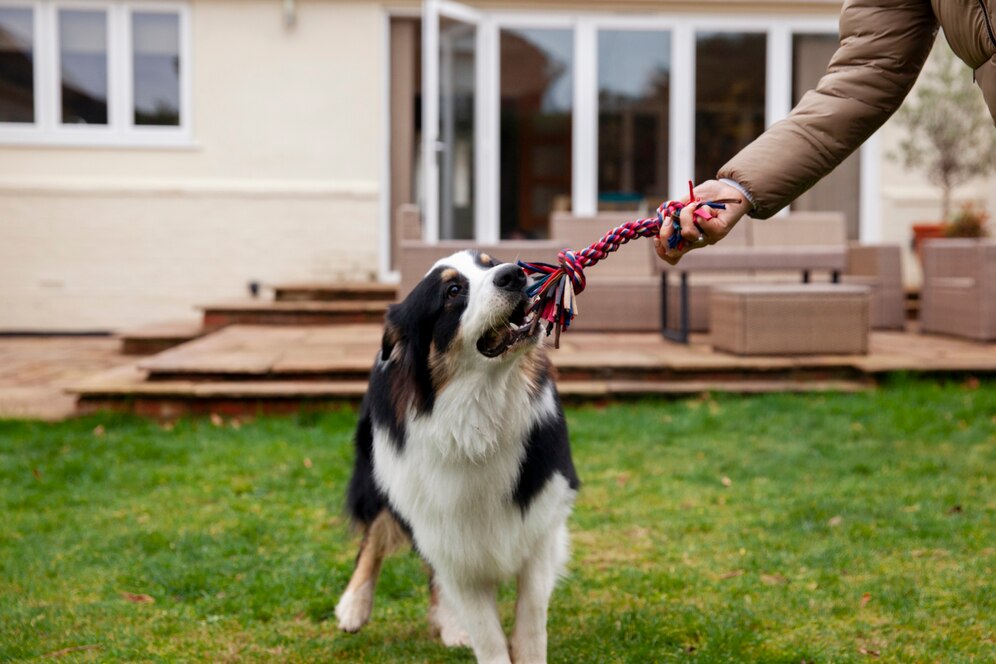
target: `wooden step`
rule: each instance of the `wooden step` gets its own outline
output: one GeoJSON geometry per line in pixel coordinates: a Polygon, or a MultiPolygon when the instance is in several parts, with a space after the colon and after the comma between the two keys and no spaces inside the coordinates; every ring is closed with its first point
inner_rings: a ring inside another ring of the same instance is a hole
{"type": "MultiPolygon", "coordinates": [[[[210,382],[233,381],[344,381],[366,380],[380,345],[382,330],[376,325],[272,327],[239,325],[231,327],[142,361],[139,366],[149,374],[149,381],[189,381],[210,382]]],[[[649,353],[571,349],[566,347],[549,353],[562,382],[615,382],[644,383],[767,381],[827,381],[859,379],[863,373],[847,362],[827,362],[826,358],[728,358],[712,356],[687,356],[666,361],[649,353]]]]}
{"type": "Polygon", "coordinates": [[[125,355],[151,355],[159,353],[197,338],[203,334],[201,323],[194,321],[167,321],[154,323],[127,329],[120,332],[116,335],[121,342],[121,353],[125,355]]]}
{"type": "Polygon", "coordinates": [[[397,285],[370,282],[364,283],[297,283],[281,284],[274,286],[275,297],[276,301],[379,301],[392,302],[397,299],[397,285]]]}
{"type": "MultiPolygon", "coordinates": [[[[231,326],[115,371],[98,376],[75,387],[81,412],[107,408],[165,417],[194,413],[251,414],[258,412],[292,412],[302,409],[331,407],[344,401],[359,402],[367,387],[366,375],[380,347],[382,326],[378,324],[345,325],[231,326]]],[[[565,399],[578,401],[696,394],[709,391],[738,393],[854,391],[868,388],[893,371],[976,377],[996,374],[996,345],[901,332],[872,332],[869,355],[740,357],[716,351],[696,336],[688,346],[665,341],[655,334],[571,332],[563,337],[561,349],[548,351],[560,375],[558,384],[565,399]]]]}
{"type": "Polygon", "coordinates": [[[816,380],[802,381],[787,379],[749,379],[745,380],[691,380],[670,382],[646,381],[600,381],[596,380],[576,381],[558,381],[558,390],[564,399],[579,400],[598,398],[618,398],[652,396],[686,396],[710,392],[739,394],[833,392],[847,393],[865,391],[874,387],[874,381],[852,380],[816,380]]]}
{"type": "Polygon", "coordinates": [[[187,415],[207,414],[238,415],[275,414],[336,407],[344,403],[358,403],[366,392],[367,381],[315,382],[298,383],[277,381],[208,383],[185,381],[166,381],[148,382],[146,373],[136,365],[129,365],[97,375],[82,383],[68,388],[68,392],[77,395],[77,413],[84,414],[107,410],[160,418],[172,418],[187,415]]]}
{"type": "Polygon", "coordinates": [[[241,381],[366,380],[378,348],[382,332],[381,326],[368,324],[332,326],[231,326],[196,341],[141,361],[138,366],[149,374],[149,381],[241,381]]]}
{"type": "Polygon", "coordinates": [[[203,325],[206,330],[215,330],[232,325],[263,325],[280,326],[337,325],[363,323],[382,323],[389,302],[385,301],[308,302],[257,300],[243,300],[200,306],[203,313],[203,325]]]}
{"type": "MultiPolygon", "coordinates": [[[[160,418],[170,418],[195,414],[246,415],[287,413],[305,410],[334,408],[346,402],[355,404],[362,400],[367,388],[366,380],[318,381],[236,381],[206,382],[175,380],[165,381],[148,381],[147,373],[134,364],[99,375],[69,390],[78,396],[77,409],[82,414],[110,410],[160,418]]],[[[651,396],[679,397],[709,392],[726,392],[743,394],[813,392],[854,392],[869,389],[874,383],[855,381],[812,381],[803,383],[789,380],[649,382],[645,381],[596,381],[560,381],[558,388],[564,399],[571,402],[651,396]]]]}

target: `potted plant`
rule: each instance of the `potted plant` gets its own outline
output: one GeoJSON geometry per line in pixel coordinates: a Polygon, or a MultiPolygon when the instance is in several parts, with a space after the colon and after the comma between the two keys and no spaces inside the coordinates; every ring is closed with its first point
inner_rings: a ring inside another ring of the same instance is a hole
{"type": "Polygon", "coordinates": [[[943,40],[939,40],[912,94],[897,113],[897,120],[907,133],[898,146],[898,158],[906,168],[923,172],[931,183],[941,189],[942,216],[940,220],[914,225],[914,246],[918,253],[922,239],[945,236],[945,223],[950,217],[952,192],[954,188],[972,179],[985,176],[996,169],[996,137],[991,120],[969,70],[953,54],[943,40]]]}
{"type": "Polygon", "coordinates": [[[970,203],[966,203],[955,213],[950,222],[944,225],[944,237],[955,238],[983,238],[989,236],[986,226],[989,216],[986,211],[970,203]]]}

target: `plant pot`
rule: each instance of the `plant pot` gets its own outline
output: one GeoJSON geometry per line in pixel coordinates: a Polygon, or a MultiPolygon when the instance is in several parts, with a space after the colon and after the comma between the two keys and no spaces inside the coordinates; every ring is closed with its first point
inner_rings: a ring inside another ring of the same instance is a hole
{"type": "Polygon", "coordinates": [[[918,259],[922,261],[922,242],[929,239],[945,238],[945,224],[938,222],[932,223],[920,223],[912,225],[913,234],[912,247],[918,259]]]}

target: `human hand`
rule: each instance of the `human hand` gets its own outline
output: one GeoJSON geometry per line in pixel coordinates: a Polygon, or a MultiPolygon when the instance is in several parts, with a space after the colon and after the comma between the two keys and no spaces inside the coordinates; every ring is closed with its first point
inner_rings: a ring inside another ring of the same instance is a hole
{"type": "MultiPolygon", "coordinates": [[[[672,249],[668,247],[668,239],[675,230],[669,225],[662,229],[660,237],[654,237],[655,249],[660,258],[671,265],[676,265],[683,255],[691,250],[716,243],[728,234],[736,224],[750,209],[751,205],[741,191],[725,183],[715,180],[710,180],[700,184],[693,189],[696,200],[722,203],[726,205],[726,209],[710,210],[714,215],[712,219],[693,218],[693,206],[686,206],[680,213],[681,235],[686,241],[681,249],[672,249]]],[[[687,197],[682,201],[688,203],[687,197]]]]}

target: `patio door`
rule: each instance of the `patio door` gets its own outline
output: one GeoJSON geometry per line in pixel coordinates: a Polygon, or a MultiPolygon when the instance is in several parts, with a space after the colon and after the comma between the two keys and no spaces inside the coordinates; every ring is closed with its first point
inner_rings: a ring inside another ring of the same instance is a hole
{"type": "Polygon", "coordinates": [[[423,30],[423,93],[422,98],[423,144],[422,152],[425,183],[423,207],[425,240],[431,242],[439,240],[483,240],[489,234],[484,230],[486,212],[485,155],[488,143],[485,136],[485,108],[481,83],[483,68],[482,14],[475,9],[447,0],[425,0],[423,30]]]}

